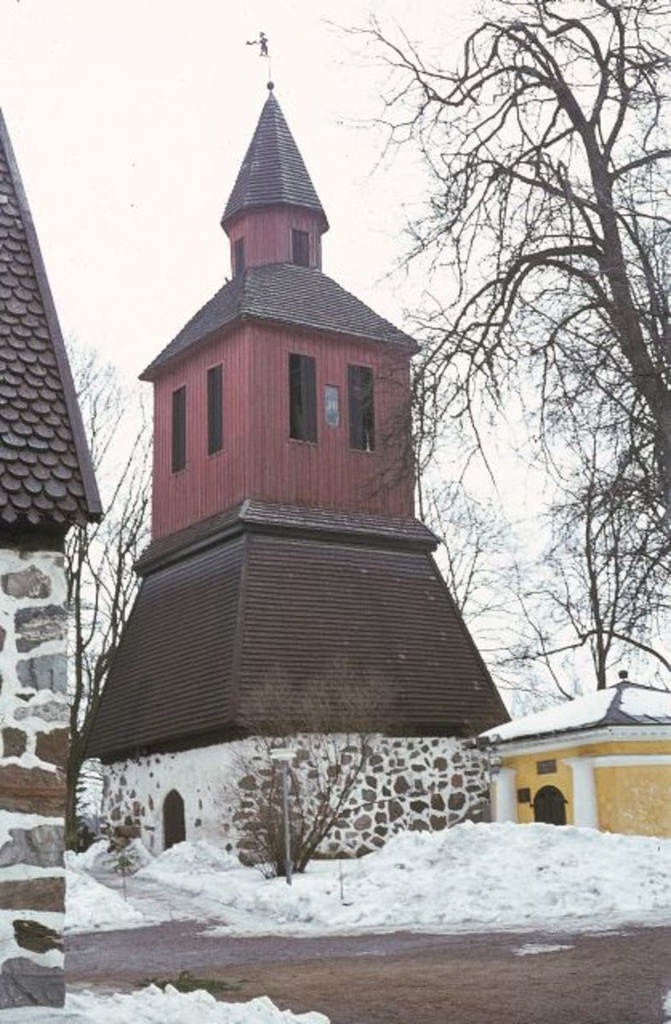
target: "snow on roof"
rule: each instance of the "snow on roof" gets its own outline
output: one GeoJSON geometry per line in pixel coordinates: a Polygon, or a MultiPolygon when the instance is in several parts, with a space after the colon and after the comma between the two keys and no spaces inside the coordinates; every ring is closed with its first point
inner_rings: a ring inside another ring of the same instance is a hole
{"type": "Polygon", "coordinates": [[[671,692],[644,687],[625,681],[604,690],[598,691],[501,725],[482,734],[490,738],[495,736],[505,741],[526,737],[580,730],[599,725],[647,725],[654,724],[671,725],[671,692]]]}

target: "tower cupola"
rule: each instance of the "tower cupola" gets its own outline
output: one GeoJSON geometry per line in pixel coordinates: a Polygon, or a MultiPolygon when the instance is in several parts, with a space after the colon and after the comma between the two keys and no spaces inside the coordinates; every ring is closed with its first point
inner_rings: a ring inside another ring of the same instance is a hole
{"type": "Polygon", "coordinates": [[[329,227],[324,210],[273,90],[273,84],[269,83],[269,93],[225,209],[221,223],[230,240],[232,274],[236,277],[249,268],[278,263],[289,263],[306,267],[321,269],[321,236],[329,227]]]}

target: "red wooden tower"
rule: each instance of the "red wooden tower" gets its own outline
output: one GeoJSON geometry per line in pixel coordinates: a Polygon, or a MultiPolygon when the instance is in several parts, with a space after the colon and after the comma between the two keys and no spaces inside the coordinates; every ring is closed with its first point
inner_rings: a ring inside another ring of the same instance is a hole
{"type": "Polygon", "coordinates": [[[414,516],[409,412],[411,359],[416,343],[322,273],[321,237],[328,228],[326,216],[271,87],[221,221],[230,242],[232,277],[142,373],[154,386],[155,437],[152,542],[139,564],[140,592],[107,683],[89,751],[106,759],[215,742],[237,735],[247,707],[262,683],[279,676],[299,690],[338,668],[354,678],[377,678],[388,696],[385,720],[401,733],[460,735],[483,730],[508,716],[432,559],[437,540],[414,516]]]}

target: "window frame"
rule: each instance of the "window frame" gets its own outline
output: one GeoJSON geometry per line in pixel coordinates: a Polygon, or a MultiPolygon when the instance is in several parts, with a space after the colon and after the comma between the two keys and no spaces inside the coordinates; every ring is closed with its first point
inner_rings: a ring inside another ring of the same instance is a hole
{"type": "Polygon", "coordinates": [[[309,232],[296,228],[291,228],[291,249],[292,263],[297,266],[310,267],[310,236],[309,232]]]}
{"type": "Polygon", "coordinates": [[[243,274],[246,268],[245,259],[245,243],[244,236],[241,236],[233,242],[233,276],[237,277],[243,274]]]}
{"type": "Polygon", "coordinates": [[[369,366],[354,364],[347,364],[347,387],[349,438],[349,446],[351,450],[371,453],[375,451],[375,410],[373,369],[369,366]]]}
{"type": "Polygon", "coordinates": [[[187,420],[186,416],[187,404],[186,383],[172,391],[171,424],[171,469],[173,474],[183,471],[186,467],[187,420]]]}
{"type": "Polygon", "coordinates": [[[223,450],[224,444],[223,372],[223,365],[219,363],[207,369],[206,385],[207,391],[207,452],[210,457],[223,450]]]}
{"type": "Polygon", "coordinates": [[[316,371],[316,360],[314,356],[290,351],[288,361],[289,438],[292,440],[310,443],[318,443],[316,371]]]}

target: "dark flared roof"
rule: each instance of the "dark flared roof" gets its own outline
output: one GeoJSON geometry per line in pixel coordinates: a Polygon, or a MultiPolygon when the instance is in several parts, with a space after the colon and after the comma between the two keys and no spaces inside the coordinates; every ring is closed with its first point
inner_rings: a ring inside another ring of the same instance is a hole
{"type": "Polygon", "coordinates": [[[218,331],[244,320],[257,320],[280,324],[293,328],[344,335],[379,342],[397,344],[417,348],[414,340],[372,310],[365,304],[317,269],[282,263],[251,268],[228,283],[195,315],[176,337],[143,372],[140,379],[153,380],[157,371],[218,331]]]}
{"type": "Polygon", "coordinates": [[[159,558],[149,565],[104,691],[88,754],[113,759],[152,749],[184,748],[236,734],[265,685],[277,678],[289,681],[299,701],[303,689],[341,672],[349,681],[377,680],[383,692],[380,727],[403,733],[438,735],[473,733],[508,719],[505,708],[428,551],[415,545],[351,542],[340,531],[304,534],[300,528],[289,529],[279,516],[275,530],[245,528],[208,546],[183,548],[183,558],[159,558]]]}
{"type": "Polygon", "coordinates": [[[269,93],[222,218],[222,226],[226,227],[233,219],[245,210],[276,205],[290,205],[310,210],[320,215],[322,230],[328,229],[326,216],[297,146],[290,131],[281,109],[271,89],[269,93]]]}
{"type": "Polygon", "coordinates": [[[4,121],[0,113],[0,530],[45,529],[83,523],[100,515],[101,508],[65,350],[34,227],[4,121]]]}
{"type": "Polygon", "coordinates": [[[305,537],[329,536],[354,545],[382,546],[388,549],[396,547],[432,552],[439,544],[438,538],[424,525],[417,520],[341,510],[275,504],[247,499],[238,505],[166,536],[153,540],[136,565],[136,570],[143,576],[175,560],[181,560],[197,552],[216,545],[245,530],[257,532],[294,533],[298,530],[305,537]]]}

